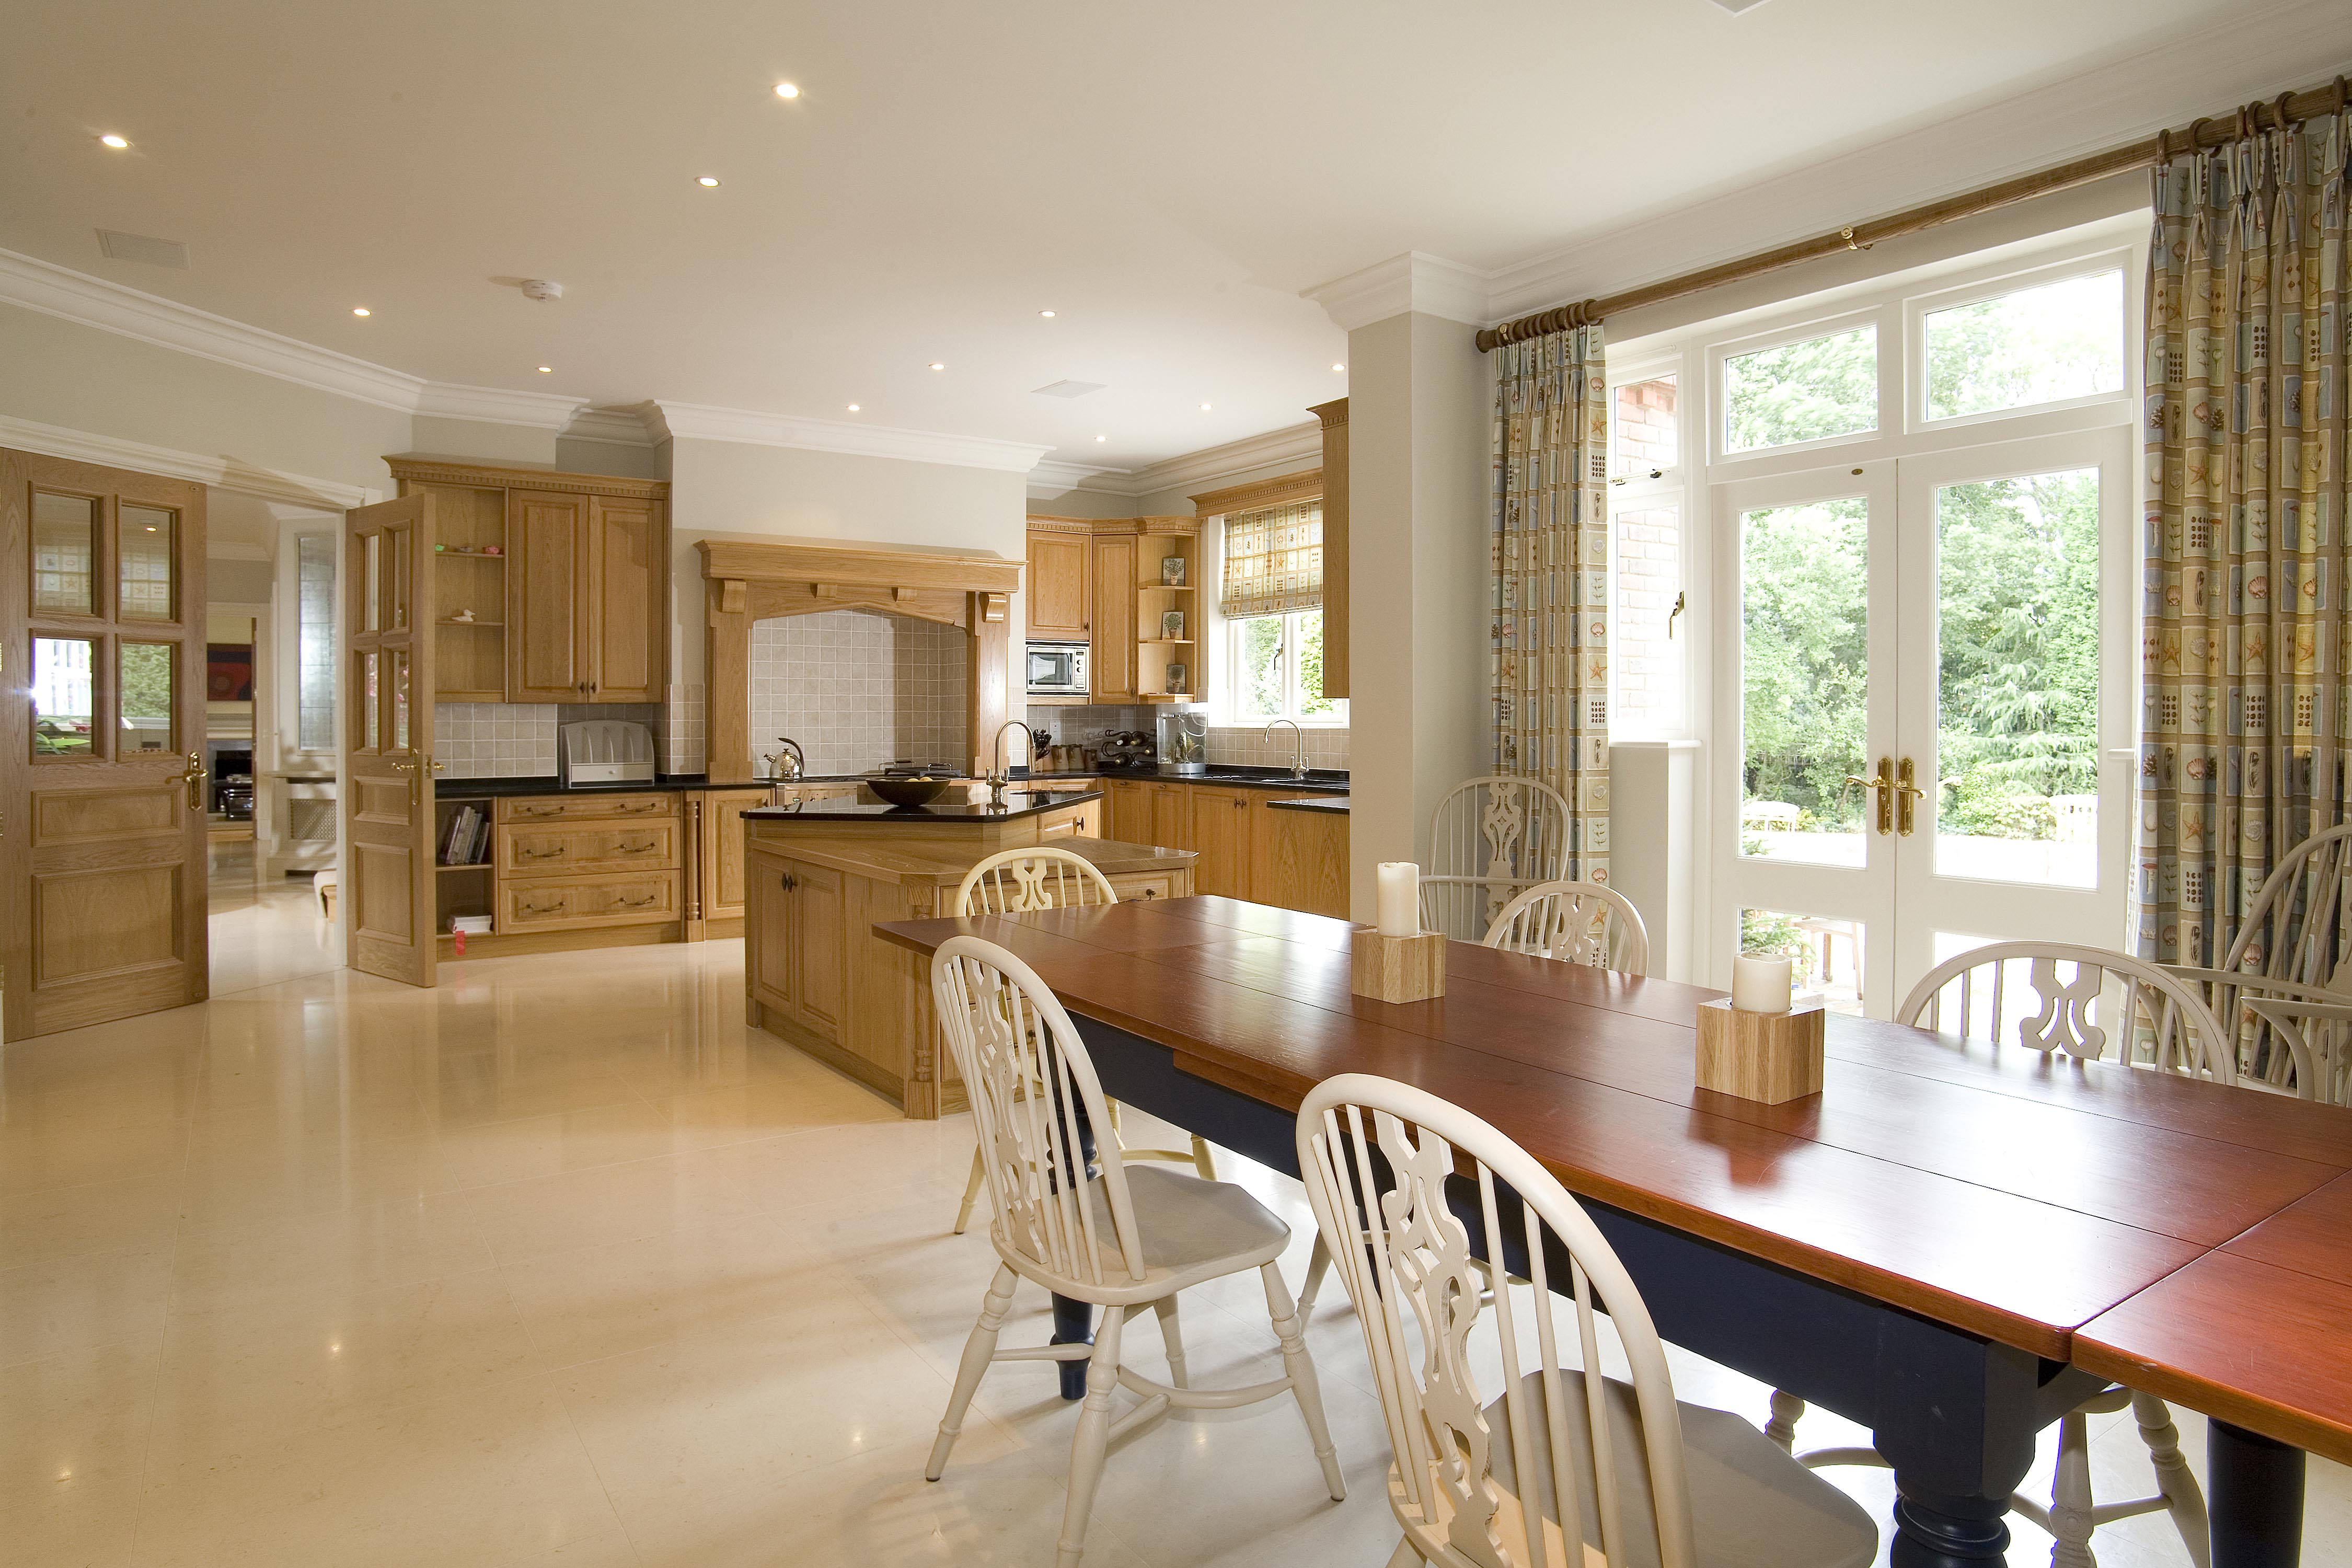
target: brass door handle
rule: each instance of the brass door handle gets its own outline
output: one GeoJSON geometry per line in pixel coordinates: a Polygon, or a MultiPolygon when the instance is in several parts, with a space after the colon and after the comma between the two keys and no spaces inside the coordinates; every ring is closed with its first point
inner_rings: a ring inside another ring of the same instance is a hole
{"type": "Polygon", "coordinates": [[[1900,836],[1908,837],[1914,834],[1916,825],[1916,802],[1926,792],[1916,784],[1915,764],[1912,759],[1906,757],[1899,763],[1894,793],[1897,798],[1897,830],[1900,836]]]}
{"type": "MultiPolygon", "coordinates": [[[[1890,834],[1895,828],[1893,794],[1895,787],[1891,759],[1880,758],[1875,776],[1845,775],[1845,787],[1859,785],[1876,792],[1875,831],[1881,835],[1890,834]]],[[[1840,801],[1841,813],[1846,789],[1842,788],[1840,801]]]]}
{"type": "Polygon", "coordinates": [[[164,782],[170,784],[186,784],[188,794],[188,807],[193,813],[203,810],[202,783],[210,776],[202,764],[202,752],[192,750],[187,755],[184,771],[171,777],[164,782]]]}

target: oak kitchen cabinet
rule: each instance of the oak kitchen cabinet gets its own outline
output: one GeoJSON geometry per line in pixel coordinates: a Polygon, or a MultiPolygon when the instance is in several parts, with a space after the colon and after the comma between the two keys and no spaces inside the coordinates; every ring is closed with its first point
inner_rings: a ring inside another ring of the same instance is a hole
{"type": "Polygon", "coordinates": [[[1273,811],[1272,803],[1285,797],[1281,782],[1248,786],[1153,779],[1112,778],[1100,781],[1110,839],[1195,851],[1195,890],[1345,918],[1348,894],[1348,820],[1346,815],[1273,811]]]}
{"type": "Polygon", "coordinates": [[[404,494],[435,493],[444,523],[436,552],[436,697],[442,700],[566,703],[658,701],[663,698],[667,642],[668,486],[666,482],[396,457],[385,458],[404,494]]]}
{"type": "Polygon", "coordinates": [[[1139,540],[1136,534],[1099,534],[1091,540],[1090,574],[1092,586],[1091,698],[1095,703],[1134,702],[1138,697],[1137,602],[1136,586],[1139,540]]]}
{"type": "Polygon", "coordinates": [[[1246,900],[1255,897],[1252,877],[1253,803],[1263,796],[1263,791],[1180,784],[1172,786],[1188,810],[1190,836],[1187,845],[1200,855],[1194,873],[1197,891],[1246,900]]]}
{"type": "Polygon", "coordinates": [[[840,1039],[848,988],[845,963],[850,935],[845,927],[843,871],[791,857],[761,854],[750,858],[746,874],[762,879],[758,897],[751,901],[757,913],[746,926],[746,990],[754,1002],[779,1013],[796,1026],[822,1038],[840,1039]]]}
{"type": "Polygon", "coordinates": [[[1090,636],[1092,621],[1091,569],[1092,550],[1089,534],[1032,527],[1028,532],[1027,634],[1030,640],[1086,641],[1090,636]]]}
{"type": "Polygon", "coordinates": [[[1032,515],[1028,528],[1026,635],[1033,640],[1085,641],[1090,648],[1090,690],[1086,694],[1030,699],[1033,706],[1189,700],[1201,686],[1201,666],[1196,647],[1201,571],[1197,518],[1181,515],[1101,520],[1032,515]],[[1164,563],[1172,558],[1184,563],[1181,582],[1164,582],[1164,563]],[[1179,637],[1163,636],[1171,610],[1182,619],[1179,637]],[[1172,680],[1179,665],[1184,671],[1181,686],[1172,680]]]}

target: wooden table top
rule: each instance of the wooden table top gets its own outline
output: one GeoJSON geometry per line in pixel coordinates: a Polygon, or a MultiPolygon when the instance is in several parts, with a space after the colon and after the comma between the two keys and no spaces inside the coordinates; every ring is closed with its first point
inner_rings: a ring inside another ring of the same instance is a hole
{"type": "MultiPolygon", "coordinates": [[[[2082,1325],[2126,1319],[2127,1303],[2198,1268],[2296,1270],[2294,1260],[2333,1248],[2336,1277],[2298,1276],[2352,1299],[2352,1111],[1851,1017],[1829,1018],[1824,1092],[1773,1108],[1696,1088],[1696,1007],[1720,992],[1451,943],[1444,998],[1386,1005],[1349,990],[1349,922],[1213,897],[1024,915],[887,923],[877,933],[919,952],[966,931],[1002,943],[1027,960],[1073,1011],[1172,1048],[1181,1069],[1291,1110],[1316,1081],[1351,1070],[1412,1082],[1483,1116],[1520,1142],[1574,1192],[2039,1355],[2068,1361],[2082,1325]]],[[[2301,1443],[2305,1437],[2248,1415],[2244,1424],[2301,1443]]],[[[2352,1412],[2352,1367],[2344,1367],[2338,1411],[2352,1412]]]]}

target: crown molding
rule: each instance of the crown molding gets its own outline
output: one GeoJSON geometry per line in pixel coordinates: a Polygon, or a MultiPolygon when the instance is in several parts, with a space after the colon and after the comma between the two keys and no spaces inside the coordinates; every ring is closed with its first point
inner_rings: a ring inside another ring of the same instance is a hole
{"type": "Polygon", "coordinates": [[[589,407],[581,409],[560,433],[563,438],[646,447],[656,446],[660,438],[649,427],[641,405],[626,407],[589,407]]]}
{"type": "Polygon", "coordinates": [[[703,439],[1028,473],[1050,448],[1043,446],[896,427],[765,413],[656,399],[646,405],[646,426],[657,441],[663,438],[703,439]]]}
{"type": "Polygon", "coordinates": [[[128,439],[0,416],[0,445],[71,460],[127,468],[234,490],[268,501],[314,510],[338,511],[383,500],[382,490],[264,468],[228,458],[195,454],[128,439]]]}
{"type": "Polygon", "coordinates": [[[1491,313],[1489,297],[1492,274],[1484,269],[1418,251],[1405,253],[1305,291],[1303,296],[1321,305],[1333,322],[1348,332],[1408,312],[1429,314],[1467,323],[1486,323],[1491,313]]]}
{"type": "Polygon", "coordinates": [[[413,412],[415,416],[519,426],[561,431],[572,423],[590,400],[584,397],[545,393],[515,391],[440,383],[425,383],[413,412]]]}
{"type": "Polygon", "coordinates": [[[1272,431],[1133,469],[1092,468],[1072,464],[1041,463],[1031,475],[1031,492],[1047,497],[1075,489],[1132,499],[1167,490],[1186,490],[1268,477],[1258,470],[1321,464],[1322,426],[1319,421],[1272,431]]]}

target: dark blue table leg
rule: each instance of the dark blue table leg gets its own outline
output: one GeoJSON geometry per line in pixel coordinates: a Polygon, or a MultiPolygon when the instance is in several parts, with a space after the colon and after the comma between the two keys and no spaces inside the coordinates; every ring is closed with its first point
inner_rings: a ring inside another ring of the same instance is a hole
{"type": "MultiPolygon", "coordinates": [[[[1084,1342],[1091,1345],[1094,1337],[1092,1305],[1056,1295],[1052,1297],[1054,1331],[1050,1342],[1055,1344],[1084,1342]]],[[[1080,1359],[1058,1363],[1061,1396],[1067,1401],[1077,1402],[1086,1396],[1087,1363],[1080,1359]]]]}
{"type": "Polygon", "coordinates": [[[2298,1568],[2302,1538],[2305,1481],[2305,1456],[2302,1449],[2218,1419],[2209,1420],[2208,1492],[2212,1568],[2298,1568]]]}

